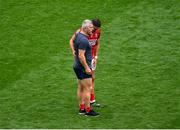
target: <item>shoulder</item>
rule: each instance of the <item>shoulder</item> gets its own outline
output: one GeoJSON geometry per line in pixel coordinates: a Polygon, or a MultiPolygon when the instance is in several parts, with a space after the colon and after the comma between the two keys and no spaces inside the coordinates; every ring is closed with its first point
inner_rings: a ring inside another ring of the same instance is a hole
{"type": "Polygon", "coordinates": [[[98,29],[92,34],[98,36],[99,37],[101,33],[101,31],[102,30],[98,29]]]}
{"type": "Polygon", "coordinates": [[[97,37],[100,38],[101,33],[101,29],[100,28],[96,30],[97,37]]]}
{"type": "Polygon", "coordinates": [[[88,42],[88,40],[86,36],[79,32],[77,35],[78,35],[80,41],[84,42],[88,42]]]}
{"type": "Polygon", "coordinates": [[[97,31],[95,32],[100,34],[101,33],[101,29],[100,28],[96,30],[97,31]]]}

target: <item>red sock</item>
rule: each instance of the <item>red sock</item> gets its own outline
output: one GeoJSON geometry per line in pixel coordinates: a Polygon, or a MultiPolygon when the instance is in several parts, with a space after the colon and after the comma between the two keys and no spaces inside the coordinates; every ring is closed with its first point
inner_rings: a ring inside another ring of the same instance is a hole
{"type": "Polygon", "coordinates": [[[84,104],[80,104],[80,110],[84,110],[85,107],[84,104]]]}
{"type": "Polygon", "coordinates": [[[95,100],[95,94],[91,94],[90,101],[91,101],[95,100]]]}
{"type": "Polygon", "coordinates": [[[87,107],[86,109],[86,113],[89,113],[90,111],[90,107],[87,107]]]}

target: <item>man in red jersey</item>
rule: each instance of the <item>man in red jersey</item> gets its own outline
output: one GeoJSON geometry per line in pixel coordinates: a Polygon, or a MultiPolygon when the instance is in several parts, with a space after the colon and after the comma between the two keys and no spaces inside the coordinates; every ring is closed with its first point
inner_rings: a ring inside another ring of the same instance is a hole
{"type": "MultiPolygon", "coordinates": [[[[93,105],[98,107],[101,105],[97,103],[96,102],[95,97],[94,86],[95,76],[95,72],[98,56],[98,54],[100,46],[100,37],[101,33],[100,26],[101,28],[101,23],[99,19],[93,19],[92,22],[94,26],[94,29],[92,35],[91,34],[88,38],[90,44],[91,42],[92,48],[92,87],[91,91],[90,100],[91,105],[93,105]]],[[[81,31],[81,29],[78,29],[71,38],[70,41],[70,46],[72,50],[73,55],[75,54],[74,45],[74,40],[77,34],[77,33],[81,31]]],[[[77,94],[79,98],[81,94],[79,87],[80,89],[80,84],[78,81],[78,87],[77,94]]],[[[80,100],[79,102],[80,106],[80,109],[83,109],[83,104],[80,100]]]]}

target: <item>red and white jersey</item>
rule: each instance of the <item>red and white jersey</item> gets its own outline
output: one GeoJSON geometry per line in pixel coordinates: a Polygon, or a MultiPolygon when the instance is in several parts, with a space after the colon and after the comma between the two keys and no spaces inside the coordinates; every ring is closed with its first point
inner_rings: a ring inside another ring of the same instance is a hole
{"type": "Polygon", "coordinates": [[[101,33],[101,31],[102,30],[98,29],[96,31],[92,33],[93,34],[88,37],[89,42],[92,46],[92,56],[94,59],[95,55],[95,49],[97,45],[97,42],[100,37],[101,33]]]}

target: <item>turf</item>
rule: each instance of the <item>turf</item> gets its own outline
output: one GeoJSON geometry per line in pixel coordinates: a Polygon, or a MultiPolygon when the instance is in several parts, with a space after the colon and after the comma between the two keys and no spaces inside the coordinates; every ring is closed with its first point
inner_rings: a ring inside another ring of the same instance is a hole
{"type": "Polygon", "coordinates": [[[21,0],[0,0],[0,102],[0,128],[102,128],[180,128],[180,90],[179,86],[180,82],[180,37],[179,39],[180,31],[180,4],[179,0],[148,0],[121,0],[117,1],[113,0],[94,0],[90,1],[86,0],[71,0],[67,1],[51,0],[29,0],[25,1],[21,0]],[[69,45],[69,40],[74,31],[80,27],[82,21],[87,18],[91,19],[95,17],[101,18],[102,24],[102,28],[101,45],[96,73],[96,84],[95,88],[97,100],[105,107],[96,109],[101,115],[96,118],[92,118],[81,116],[77,114],[78,110],[76,96],[76,79],[72,69],[73,59],[69,45]]]}

